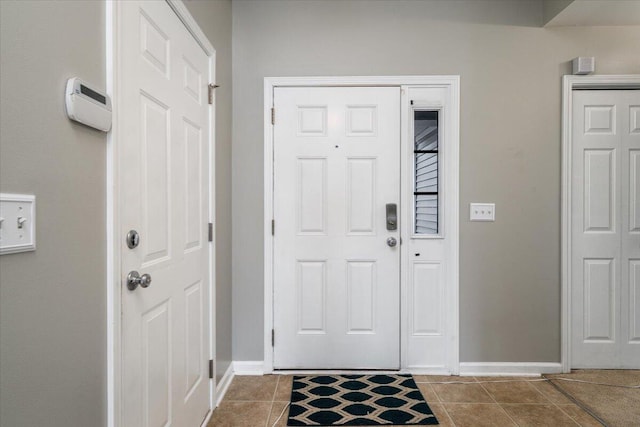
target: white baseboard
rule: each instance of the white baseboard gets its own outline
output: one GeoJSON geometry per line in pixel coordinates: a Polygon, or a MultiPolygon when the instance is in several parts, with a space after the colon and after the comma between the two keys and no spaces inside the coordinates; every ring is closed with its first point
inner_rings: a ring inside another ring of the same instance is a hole
{"type": "Polygon", "coordinates": [[[561,363],[534,362],[461,362],[459,370],[461,376],[537,376],[548,373],[562,373],[562,367],[561,363]]]}
{"type": "MultiPolygon", "coordinates": [[[[562,373],[562,367],[561,363],[546,362],[461,362],[459,369],[459,375],[464,376],[537,376],[548,373],[562,373]]],[[[220,382],[218,390],[222,390],[223,385],[225,392],[234,375],[242,376],[255,375],[264,375],[264,365],[263,361],[234,361],[225,374],[220,382]]],[[[449,375],[448,371],[441,367],[413,367],[402,369],[400,372],[418,375],[449,375]]],[[[280,371],[277,373],[298,373],[298,371],[292,370],[290,371],[280,371]]],[[[328,371],[320,371],[317,373],[331,373],[328,371]]],[[[299,371],[302,373],[311,373],[311,371],[299,371]]],[[[223,393],[218,394],[220,400],[223,393]]],[[[344,371],[335,371],[335,373],[341,373],[344,371]]]]}
{"type": "Polygon", "coordinates": [[[451,371],[447,368],[442,366],[412,366],[405,368],[401,369],[399,372],[414,375],[442,375],[446,376],[451,375],[451,371]]]}
{"type": "Polygon", "coordinates": [[[239,376],[248,375],[264,375],[264,365],[263,361],[233,361],[233,368],[234,374],[239,376]]]}
{"type": "Polygon", "coordinates": [[[218,407],[223,398],[227,391],[234,377],[233,362],[229,364],[229,365],[223,376],[217,384],[216,389],[216,407],[218,407]]]}

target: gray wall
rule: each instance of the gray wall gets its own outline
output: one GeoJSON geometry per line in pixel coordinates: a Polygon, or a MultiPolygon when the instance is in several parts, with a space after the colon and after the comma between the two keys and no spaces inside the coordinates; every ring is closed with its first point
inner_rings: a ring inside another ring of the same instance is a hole
{"type": "Polygon", "coordinates": [[[0,192],[36,194],[37,203],[37,252],[0,256],[0,424],[4,427],[106,425],[106,325],[105,170],[106,134],[71,122],[65,115],[63,92],[67,78],[77,75],[101,87],[105,86],[104,9],[103,2],[59,2],[0,1],[0,192]]]}
{"type": "MultiPolygon", "coordinates": [[[[106,247],[105,189],[106,135],[68,120],[64,112],[63,89],[67,78],[76,75],[101,87],[105,87],[104,1],[0,1],[0,192],[36,194],[37,200],[37,252],[0,256],[0,425],[10,427],[35,426],[98,426],[106,424],[106,247]]],[[[187,5],[217,50],[219,85],[216,136],[217,248],[217,322],[220,329],[217,342],[219,369],[226,369],[231,359],[231,220],[230,207],[231,87],[231,0],[190,1],[187,5]]]]}
{"type": "Polygon", "coordinates": [[[543,21],[542,1],[352,1],[292,1],[238,0],[233,2],[234,141],[233,146],[233,313],[234,331],[233,354],[235,360],[263,360],[263,305],[263,80],[264,76],[452,74],[461,76],[460,314],[461,334],[461,361],[560,361],[560,138],[561,75],[570,73],[568,61],[577,56],[596,56],[598,73],[640,73],[640,27],[540,28],[543,21]],[[497,203],[496,223],[469,223],[468,204],[472,201],[497,203]]]}
{"type": "Polygon", "coordinates": [[[231,157],[232,87],[232,44],[231,15],[232,11],[231,0],[186,0],[185,4],[216,50],[216,81],[220,86],[216,91],[216,159],[215,163],[216,173],[215,179],[216,203],[216,337],[216,372],[218,381],[232,362],[232,319],[231,315],[232,301],[231,251],[232,245],[231,226],[232,222],[231,205],[231,157]]]}

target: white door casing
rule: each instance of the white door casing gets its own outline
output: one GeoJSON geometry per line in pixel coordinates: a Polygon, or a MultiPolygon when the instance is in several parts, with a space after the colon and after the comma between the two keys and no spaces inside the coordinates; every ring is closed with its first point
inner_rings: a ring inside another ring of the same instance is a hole
{"type": "Polygon", "coordinates": [[[571,368],[640,368],[640,90],[574,90],[573,95],[572,133],[571,228],[571,368]]]}
{"type": "Polygon", "coordinates": [[[210,171],[211,110],[207,103],[207,87],[211,70],[209,57],[167,2],[128,1],[117,4],[119,35],[117,73],[117,148],[117,224],[115,245],[119,245],[121,298],[121,355],[119,404],[122,426],[200,425],[209,412],[211,387],[208,375],[208,361],[211,349],[211,296],[210,269],[212,250],[207,238],[211,198],[210,171]],[[126,274],[134,270],[152,275],[151,286],[130,291],[126,287],[126,274]],[[130,250],[123,239],[131,228],[140,233],[140,246],[130,250]]]}
{"type": "Polygon", "coordinates": [[[275,225],[274,248],[274,326],[275,332],[274,367],[282,369],[311,368],[355,369],[399,369],[400,327],[399,246],[389,247],[387,238],[400,239],[399,230],[389,231],[386,227],[385,204],[394,203],[400,209],[400,88],[344,87],[340,88],[276,88],[274,102],[277,119],[274,129],[274,211],[275,225]]]}
{"type": "MultiPolygon", "coordinates": [[[[344,77],[265,77],[264,96],[264,281],[264,372],[272,372],[274,368],[272,333],[276,311],[274,305],[274,271],[276,260],[272,222],[274,215],[274,174],[277,167],[273,160],[274,150],[274,126],[272,122],[272,109],[275,90],[279,88],[297,87],[303,88],[342,87],[398,87],[401,93],[401,206],[398,212],[400,221],[399,228],[403,243],[400,247],[401,255],[401,303],[400,334],[401,370],[419,374],[457,374],[459,370],[459,323],[458,319],[459,249],[459,130],[460,80],[458,76],[348,76],[344,77]],[[446,146],[442,163],[443,196],[444,234],[436,239],[412,239],[411,226],[405,223],[412,220],[413,170],[413,137],[410,133],[411,100],[416,100],[423,106],[436,107],[442,114],[441,140],[446,146]],[[425,267],[417,273],[438,273],[434,274],[418,274],[412,279],[407,274],[415,265],[416,270],[425,267]],[[429,312],[434,305],[443,303],[437,314],[429,312]],[[414,260],[412,253],[417,249],[423,257],[414,260]],[[429,298],[428,302],[415,300],[415,295],[420,299],[429,298]]],[[[276,124],[281,120],[281,115],[276,111],[276,124]]],[[[280,227],[276,219],[276,231],[280,227]]],[[[278,334],[276,330],[275,338],[277,343],[278,334]]]]}

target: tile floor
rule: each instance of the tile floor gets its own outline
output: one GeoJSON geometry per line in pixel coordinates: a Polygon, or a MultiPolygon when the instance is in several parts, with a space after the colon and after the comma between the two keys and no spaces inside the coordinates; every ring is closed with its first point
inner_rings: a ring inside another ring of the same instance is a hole
{"type": "MultiPolygon", "coordinates": [[[[508,426],[601,426],[597,421],[569,400],[549,383],[543,382],[481,382],[511,379],[531,380],[537,378],[413,376],[420,389],[442,426],[472,426],[476,427],[489,426],[493,427],[508,426]],[[467,384],[431,384],[445,381],[462,381],[467,384]]],[[[214,412],[209,427],[272,427],[289,402],[293,377],[285,375],[267,375],[265,376],[247,376],[235,377],[219,407],[214,412]]],[[[287,410],[275,425],[279,427],[286,426],[287,410]]]]}

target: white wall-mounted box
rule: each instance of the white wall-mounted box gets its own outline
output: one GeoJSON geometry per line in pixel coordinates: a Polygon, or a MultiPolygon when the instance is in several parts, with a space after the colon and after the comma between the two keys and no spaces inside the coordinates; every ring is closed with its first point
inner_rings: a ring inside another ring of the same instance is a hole
{"type": "Polygon", "coordinates": [[[0,255],[30,251],[36,250],[36,230],[35,223],[36,217],[35,200],[35,196],[31,195],[10,194],[0,193],[0,255]]]}
{"type": "Polygon", "coordinates": [[[587,75],[593,73],[595,70],[595,57],[577,57],[572,60],[572,73],[575,75],[587,75]]]}
{"type": "Polygon", "coordinates": [[[470,221],[483,221],[488,222],[495,221],[495,203],[470,203],[470,221]]]}

